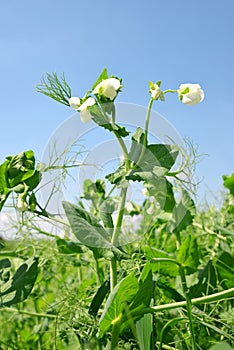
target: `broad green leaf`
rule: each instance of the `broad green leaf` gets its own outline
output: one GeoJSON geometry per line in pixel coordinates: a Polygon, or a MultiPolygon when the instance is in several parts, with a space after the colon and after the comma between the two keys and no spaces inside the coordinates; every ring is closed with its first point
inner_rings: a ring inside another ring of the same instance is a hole
{"type": "Polygon", "coordinates": [[[208,349],[211,350],[233,350],[233,349],[228,343],[224,342],[220,343],[214,345],[210,348],[208,349]]]}
{"type": "Polygon", "coordinates": [[[27,183],[25,184],[29,186],[29,190],[33,190],[37,187],[41,180],[42,175],[40,174],[42,173],[36,170],[31,177],[30,177],[23,182],[27,183]]]}
{"type": "Polygon", "coordinates": [[[56,242],[59,253],[64,254],[79,254],[83,252],[83,251],[80,245],[72,241],[68,241],[64,239],[60,238],[58,238],[57,240],[56,238],[56,242]]]}
{"type": "Polygon", "coordinates": [[[130,310],[133,311],[137,309],[138,310],[142,308],[149,307],[150,303],[153,293],[153,284],[152,271],[150,270],[146,278],[145,278],[144,274],[142,277],[145,279],[139,281],[139,289],[133,301],[130,306],[130,310]]]}
{"type": "Polygon", "coordinates": [[[202,270],[199,270],[198,279],[198,283],[195,284],[190,287],[190,293],[191,297],[195,298],[206,294],[212,294],[217,285],[217,281],[215,268],[214,268],[212,260],[209,260],[208,262],[202,270]]]}
{"type": "Polygon", "coordinates": [[[195,237],[191,235],[188,235],[184,241],[182,243],[179,249],[177,257],[177,260],[185,269],[186,267],[187,275],[196,271],[199,264],[199,257],[197,241],[195,237]]]}
{"type": "MultiPolygon", "coordinates": [[[[155,178],[155,176],[165,176],[174,164],[178,155],[178,146],[174,145],[155,144],[147,145],[145,149],[140,143],[140,145],[133,142],[132,149],[132,153],[135,157],[140,153],[142,153],[138,150],[143,148],[144,150],[144,155],[140,163],[135,165],[134,168],[126,177],[128,180],[139,181],[149,181],[155,178]]],[[[129,158],[131,159],[131,152],[129,158]]]]}
{"type": "Polygon", "coordinates": [[[6,172],[6,180],[10,188],[15,186],[31,177],[34,173],[35,167],[35,161],[34,152],[30,150],[28,151],[22,152],[17,155],[5,157],[8,161],[6,172]]]}
{"type": "Polygon", "coordinates": [[[30,259],[24,263],[18,268],[13,277],[9,279],[6,283],[1,286],[0,295],[0,307],[13,305],[22,301],[26,299],[30,293],[33,287],[37,277],[38,273],[38,258],[35,257],[30,259]]]}
{"type": "Polygon", "coordinates": [[[114,225],[111,213],[115,210],[111,210],[113,206],[109,202],[108,200],[104,200],[100,206],[99,214],[100,218],[102,221],[105,228],[113,229],[114,227],[114,225]]]}
{"type": "Polygon", "coordinates": [[[230,193],[234,196],[234,172],[233,174],[229,176],[227,175],[223,175],[223,179],[224,181],[223,185],[228,189],[229,189],[230,193]]]}
{"type": "Polygon", "coordinates": [[[178,265],[168,260],[162,261],[161,262],[160,259],[171,259],[174,260],[174,258],[169,254],[163,251],[150,247],[146,247],[145,250],[146,253],[148,258],[155,259],[153,258],[158,259],[160,261],[151,261],[144,267],[143,272],[146,268],[145,274],[149,268],[148,264],[150,264],[150,268],[151,268],[153,272],[157,272],[161,274],[174,277],[180,274],[179,273],[178,265]]]}
{"type": "MultiPolygon", "coordinates": [[[[115,172],[107,175],[106,178],[112,183],[118,185],[123,184],[125,180],[140,181],[146,181],[148,182],[154,179],[158,176],[165,176],[168,172],[175,162],[176,158],[178,154],[177,146],[158,144],[150,145],[145,148],[144,156],[138,165],[137,162],[139,160],[140,156],[143,146],[137,143],[134,138],[129,154],[129,158],[132,164],[130,170],[126,172],[124,164],[121,164],[115,172]]],[[[142,143],[142,140],[138,134],[137,136],[142,143]]]]}
{"type": "Polygon", "coordinates": [[[182,193],[182,197],[180,201],[174,208],[172,212],[172,219],[168,222],[167,229],[170,232],[180,233],[184,229],[191,224],[192,224],[195,213],[195,206],[193,201],[190,197],[187,191],[183,190],[182,193]]]}
{"type": "Polygon", "coordinates": [[[176,206],[176,202],[174,197],[173,188],[172,184],[168,181],[166,177],[155,177],[149,181],[146,185],[146,187],[148,191],[150,196],[154,196],[155,200],[159,203],[161,209],[162,209],[167,212],[172,212],[175,206],[176,206]]]}
{"type": "Polygon", "coordinates": [[[231,288],[234,287],[234,257],[228,253],[224,251],[215,263],[215,266],[219,276],[219,278],[222,284],[223,285],[227,288],[231,288]]]}
{"type": "MultiPolygon", "coordinates": [[[[94,106],[89,107],[89,110],[92,115],[92,119],[95,123],[104,128],[110,131],[115,133],[117,137],[125,137],[129,135],[131,133],[130,132],[126,130],[126,128],[115,123],[107,116],[100,110],[99,106],[95,104],[94,106]]],[[[107,104],[103,104],[102,108],[110,106],[110,103],[105,103],[107,104]]]]}
{"type": "Polygon", "coordinates": [[[157,287],[163,290],[165,295],[170,299],[171,299],[177,302],[185,300],[184,299],[184,297],[175,289],[169,285],[168,281],[165,279],[164,281],[164,278],[160,278],[157,282],[157,287]]]}
{"type": "Polygon", "coordinates": [[[121,322],[121,321],[126,305],[129,305],[133,300],[138,290],[139,285],[136,277],[132,273],[119,282],[115,287],[109,296],[107,300],[105,305],[104,310],[100,319],[100,336],[102,337],[110,328],[113,324],[117,322],[121,322]]]}
{"type": "Polygon", "coordinates": [[[136,322],[136,330],[138,341],[138,343],[140,350],[149,350],[152,348],[151,343],[151,337],[153,330],[153,315],[149,314],[145,314],[141,319],[136,322]]]}
{"type": "Polygon", "coordinates": [[[101,305],[103,301],[109,292],[110,290],[110,281],[108,280],[106,281],[104,281],[101,286],[100,286],[93,299],[89,308],[89,314],[96,316],[101,305]]]}
{"type": "Polygon", "coordinates": [[[67,217],[71,227],[72,231],[78,240],[84,245],[95,252],[96,256],[98,256],[98,250],[102,256],[104,253],[106,257],[109,258],[115,253],[121,255],[123,254],[118,248],[114,247],[111,241],[108,233],[99,223],[96,218],[89,214],[85,209],[81,207],[68,202],[63,202],[63,206],[67,217]]]}

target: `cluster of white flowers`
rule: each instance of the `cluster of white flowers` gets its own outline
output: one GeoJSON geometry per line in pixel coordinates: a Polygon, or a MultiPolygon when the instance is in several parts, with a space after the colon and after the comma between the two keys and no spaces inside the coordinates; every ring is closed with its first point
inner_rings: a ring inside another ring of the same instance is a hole
{"type": "MultiPolygon", "coordinates": [[[[103,97],[107,98],[111,101],[113,101],[117,95],[119,90],[120,90],[121,86],[120,80],[116,78],[109,78],[102,81],[96,86],[92,92],[95,95],[99,95],[100,97],[104,96],[103,97]]],[[[90,111],[89,112],[89,107],[94,106],[96,102],[94,98],[93,97],[89,97],[82,103],[80,98],[78,97],[72,97],[69,99],[69,103],[71,108],[80,112],[81,121],[85,123],[86,122],[90,121],[92,117],[90,111]]]]}
{"type": "MultiPolygon", "coordinates": [[[[199,84],[195,84],[187,83],[181,84],[178,90],[170,90],[162,91],[160,87],[160,82],[154,84],[150,81],[150,92],[152,99],[164,101],[164,92],[177,92],[180,100],[183,103],[191,106],[200,103],[204,98],[204,92],[199,84]]],[[[122,86],[121,81],[117,78],[112,77],[105,79],[97,84],[91,93],[101,98],[105,98],[110,101],[113,101],[116,97],[122,86]]],[[[88,108],[96,104],[96,99],[90,96],[82,100],[78,97],[70,97],[69,102],[71,108],[80,112],[81,122],[87,122],[91,120],[92,116],[88,108]]]]}

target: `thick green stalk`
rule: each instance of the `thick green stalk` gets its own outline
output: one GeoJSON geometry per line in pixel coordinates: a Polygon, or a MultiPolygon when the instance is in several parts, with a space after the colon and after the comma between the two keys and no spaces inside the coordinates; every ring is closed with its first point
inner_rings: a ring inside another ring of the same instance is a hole
{"type": "MultiPolygon", "coordinates": [[[[112,239],[112,243],[114,246],[118,244],[119,231],[122,225],[123,218],[124,214],[125,206],[127,191],[127,187],[125,187],[121,189],[120,197],[120,201],[118,210],[118,214],[115,227],[113,232],[112,239]]],[[[117,263],[116,258],[114,255],[111,260],[110,267],[110,282],[111,292],[117,283],[117,263]]]]}
{"type": "Polygon", "coordinates": [[[118,321],[114,323],[112,328],[111,345],[111,350],[117,350],[118,348],[119,331],[120,329],[120,321],[118,321]]]}
{"type": "MultiPolygon", "coordinates": [[[[191,299],[191,304],[194,305],[198,305],[208,303],[212,303],[223,300],[231,298],[234,298],[234,287],[224,291],[205,296],[191,299]]],[[[187,301],[181,301],[179,302],[175,302],[162,305],[155,306],[149,307],[151,308],[146,308],[140,311],[141,312],[132,313],[132,316],[139,315],[143,315],[146,313],[152,313],[161,312],[167,310],[179,308],[184,307],[186,307],[187,303],[187,301]]]]}
{"type": "Polygon", "coordinates": [[[186,307],[188,315],[189,322],[189,326],[192,339],[192,346],[193,350],[197,350],[195,332],[193,322],[192,310],[192,306],[190,294],[189,290],[187,286],[186,278],[184,270],[184,269],[182,266],[179,268],[181,280],[184,294],[185,294],[186,302],[186,307]]]}

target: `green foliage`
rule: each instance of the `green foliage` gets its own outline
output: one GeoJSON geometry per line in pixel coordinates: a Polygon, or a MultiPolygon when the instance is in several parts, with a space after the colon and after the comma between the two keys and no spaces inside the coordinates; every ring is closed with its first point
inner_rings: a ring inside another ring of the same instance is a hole
{"type": "MultiPolygon", "coordinates": [[[[114,100],[121,88],[122,80],[118,78],[118,89],[114,90],[113,101],[100,90],[86,92],[81,104],[92,94],[94,99],[88,109],[95,123],[113,133],[123,152],[123,161],[117,169],[105,177],[114,185],[107,194],[104,180],[85,180],[83,193],[78,200],[78,205],[67,202],[62,202],[69,225],[48,212],[38,204],[36,195],[41,178],[41,172],[36,165],[33,151],[27,151],[8,157],[0,166],[0,211],[12,192],[23,215],[19,215],[17,225],[20,239],[16,242],[0,241],[0,319],[3,331],[0,337],[0,349],[71,349],[114,350],[118,348],[131,350],[176,349],[228,350],[234,343],[233,303],[234,283],[233,277],[234,239],[233,209],[227,199],[219,212],[213,208],[197,213],[187,182],[177,176],[185,172],[183,166],[174,171],[180,150],[176,144],[149,144],[148,137],[151,109],[154,101],[165,99],[164,94],[175,90],[160,91],[160,97],[151,96],[147,110],[144,130],[138,127],[132,136],[130,150],[123,139],[131,133],[117,123],[114,100]],[[126,203],[129,181],[143,182],[147,197],[142,203],[126,203]],[[34,225],[34,218],[43,218],[63,229],[64,236],[60,237],[34,225]],[[120,234],[132,237],[133,229],[127,223],[126,218],[141,219],[139,226],[135,228],[137,240],[128,242],[124,247],[119,246],[120,234]],[[89,201],[90,211],[86,211],[83,199],[89,201]],[[39,238],[30,238],[29,233],[35,234],[38,228],[39,238]],[[113,195],[113,191],[121,189],[120,196],[113,195]],[[44,233],[46,239],[41,238],[44,233]]],[[[72,91],[63,76],[59,78],[55,72],[44,77],[36,90],[68,106],[72,91]]],[[[224,186],[229,189],[231,201],[234,195],[234,180],[233,175],[224,177],[224,186]]],[[[109,78],[105,68],[93,86],[92,90],[101,82],[109,78]]],[[[155,90],[162,82],[150,83],[150,88],[155,90]]],[[[106,88],[113,92],[114,87],[109,85],[109,81],[106,88]]],[[[187,87],[182,94],[189,92],[187,87]]]]}
{"type": "Polygon", "coordinates": [[[110,327],[116,323],[121,323],[124,311],[133,300],[137,293],[138,289],[138,282],[135,276],[131,274],[123,279],[117,284],[112,292],[109,296],[105,305],[104,310],[100,319],[100,325],[101,337],[107,332],[110,327]]]}
{"type": "Polygon", "coordinates": [[[224,183],[223,181],[224,186],[228,189],[233,196],[234,196],[234,172],[233,174],[229,176],[225,175],[223,175],[223,177],[224,183]]]}
{"type": "Polygon", "coordinates": [[[11,264],[9,260],[5,259],[0,261],[0,307],[6,306],[10,306],[21,302],[26,299],[32,290],[38,274],[38,258],[30,259],[21,265],[20,266],[15,273],[11,278],[9,278],[8,271],[11,264]],[[5,273],[4,269],[7,269],[7,274],[5,273]]]}
{"type": "Polygon", "coordinates": [[[193,273],[193,272],[197,271],[197,269],[199,262],[198,247],[196,238],[194,236],[188,235],[184,241],[182,243],[179,249],[177,256],[177,261],[181,264],[183,268],[186,268],[187,274],[193,273]]]}
{"type": "Polygon", "coordinates": [[[224,342],[216,344],[209,349],[210,350],[232,350],[233,348],[231,346],[224,342]]]}
{"type": "Polygon", "coordinates": [[[101,256],[105,256],[106,258],[110,259],[113,254],[122,255],[123,253],[111,243],[110,237],[108,233],[99,223],[94,216],[93,216],[80,206],[74,205],[68,202],[63,202],[63,206],[67,217],[71,226],[71,228],[78,241],[90,249],[97,254],[101,256]]]}
{"type": "MultiPolygon", "coordinates": [[[[41,179],[41,173],[35,169],[35,161],[34,152],[30,150],[27,151],[23,152],[16,155],[6,157],[6,161],[0,165],[0,210],[1,210],[9,195],[13,192],[17,194],[21,194],[24,200],[26,199],[26,196],[37,187],[41,179]]],[[[35,209],[36,205],[36,200],[35,196],[32,192],[29,200],[29,204],[31,207],[31,209],[35,209]]]]}
{"type": "Polygon", "coordinates": [[[113,108],[113,103],[107,102],[106,103],[102,103],[102,106],[94,105],[90,107],[89,106],[89,110],[92,115],[92,120],[101,127],[102,127],[107,130],[112,132],[120,138],[121,137],[125,137],[129,135],[130,133],[131,132],[127,131],[125,127],[119,125],[114,122],[105,114],[103,110],[107,110],[109,115],[111,112],[114,107],[113,108]]]}
{"type": "Polygon", "coordinates": [[[169,175],[169,171],[175,163],[177,157],[179,152],[177,146],[173,145],[156,144],[144,145],[145,134],[141,128],[137,128],[136,132],[132,137],[132,142],[131,147],[129,153],[129,159],[131,163],[131,166],[129,170],[125,170],[124,164],[121,164],[117,170],[113,173],[107,175],[106,178],[112,183],[118,185],[122,183],[127,180],[148,182],[157,180],[158,177],[162,177],[166,181],[165,175],[169,175]]]}

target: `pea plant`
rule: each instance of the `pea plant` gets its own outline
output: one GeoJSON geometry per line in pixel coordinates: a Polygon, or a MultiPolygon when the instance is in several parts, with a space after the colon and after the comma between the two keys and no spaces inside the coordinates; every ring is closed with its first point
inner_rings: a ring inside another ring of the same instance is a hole
{"type": "MultiPolygon", "coordinates": [[[[83,123],[93,122],[100,127],[113,134],[122,151],[121,161],[115,171],[106,175],[104,179],[93,181],[86,179],[83,185],[83,192],[76,204],[63,201],[63,206],[67,220],[64,225],[70,228],[74,238],[56,238],[57,249],[61,253],[85,259],[81,263],[85,268],[79,272],[76,283],[80,286],[89,278],[94,278],[91,290],[86,296],[82,309],[92,324],[92,331],[88,334],[74,327],[81,349],[138,349],[142,350],[159,349],[232,349],[228,344],[234,344],[233,313],[231,321],[226,315],[233,311],[234,284],[233,277],[233,241],[232,224],[233,206],[226,204],[221,225],[214,227],[209,215],[196,214],[196,206],[187,185],[188,157],[177,144],[150,143],[149,128],[152,108],[153,104],[166,100],[166,96],[171,93],[177,96],[178,101],[190,106],[203,102],[204,92],[199,84],[181,84],[178,89],[162,89],[162,81],[149,82],[149,102],[145,118],[145,128],[137,127],[133,133],[118,123],[115,102],[123,87],[121,78],[110,76],[105,68],[90,90],[81,97],[72,96],[72,91],[64,76],[60,77],[55,73],[47,74],[37,87],[37,91],[78,112],[83,123]],[[128,198],[129,185],[134,182],[142,184],[144,199],[141,204],[131,202],[129,207],[128,198]],[[126,228],[125,219],[127,217],[142,217],[138,226],[126,228]],[[94,262],[95,275],[89,276],[86,257],[94,262]],[[88,211],[84,204],[84,200],[90,203],[88,211]],[[125,140],[131,138],[130,148],[125,140]],[[228,342],[217,345],[213,345],[220,342],[228,342]],[[128,233],[128,241],[124,240],[128,233]],[[110,190],[106,190],[108,184],[110,190]]],[[[0,211],[9,197],[13,194],[14,205],[24,217],[27,213],[54,222],[55,218],[39,202],[37,192],[46,167],[36,163],[33,151],[27,151],[7,158],[0,168],[0,211]]],[[[10,277],[11,260],[7,258],[0,260],[0,305],[3,309],[25,300],[31,292],[39,275],[39,266],[40,258],[34,256],[19,266],[14,275],[10,277]]],[[[233,176],[224,176],[224,186],[230,190],[230,196],[234,196],[233,188],[234,180],[233,176]]]]}

